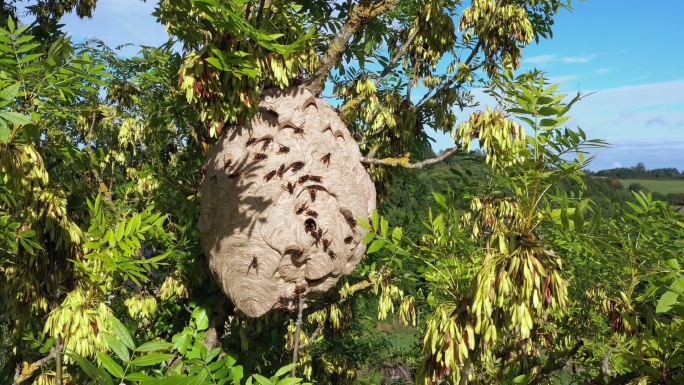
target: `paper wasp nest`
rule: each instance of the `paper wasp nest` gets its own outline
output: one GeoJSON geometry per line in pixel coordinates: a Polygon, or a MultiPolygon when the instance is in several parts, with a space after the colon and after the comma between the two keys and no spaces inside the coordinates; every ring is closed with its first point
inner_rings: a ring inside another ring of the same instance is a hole
{"type": "Polygon", "coordinates": [[[366,250],[362,242],[366,231],[357,225],[356,217],[369,218],[376,205],[376,192],[369,174],[360,162],[360,150],[344,124],[330,105],[316,98],[305,88],[290,88],[283,90],[267,91],[262,95],[258,112],[249,125],[231,128],[218,140],[209,157],[199,192],[201,207],[199,226],[202,246],[208,257],[210,266],[225,292],[242,312],[253,317],[258,317],[275,308],[293,308],[297,292],[304,292],[306,296],[327,291],[338,281],[340,275],[351,273],[366,250]]]}

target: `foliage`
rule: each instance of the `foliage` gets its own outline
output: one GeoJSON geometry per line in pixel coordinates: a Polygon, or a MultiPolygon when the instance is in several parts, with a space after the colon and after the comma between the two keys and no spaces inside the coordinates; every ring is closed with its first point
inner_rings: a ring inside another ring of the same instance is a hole
{"type": "Polygon", "coordinates": [[[592,175],[604,177],[623,179],[663,179],[667,180],[680,179],[684,179],[684,175],[676,168],[659,168],[648,170],[643,163],[640,163],[635,166],[630,168],[625,167],[621,167],[593,172],[592,175]]]}
{"type": "MultiPolygon", "coordinates": [[[[239,383],[301,383],[297,376],[287,377],[298,330],[294,315],[278,311],[254,321],[235,311],[216,286],[198,245],[196,185],[202,180],[201,164],[216,137],[257,112],[258,95],[264,88],[326,82],[386,198],[381,213],[357,222],[370,230],[368,255],[355,272],[305,310],[295,373],[321,383],[353,383],[361,370],[372,373],[388,362],[406,364],[426,383],[442,380],[477,383],[642,382],[682,383],[682,331],[684,224],[672,209],[642,191],[632,194],[607,179],[589,178],[581,170],[592,160],[585,151],[605,143],[587,139],[583,130],[566,128],[570,107],[581,99],[561,94],[538,71],[513,76],[526,43],[551,36],[554,15],[569,1],[477,0],[464,5],[458,0],[352,2],[207,0],[160,2],[155,14],[184,49],[178,53],[171,42],[124,59],[97,40],[75,45],[59,31],[57,18],[72,9],[86,17],[96,4],[92,1],[42,1],[30,10],[40,18],[34,25],[18,26],[8,17],[0,34],[0,380],[9,382],[17,365],[39,384],[54,383],[56,376],[77,383],[239,383]],[[389,171],[383,164],[416,165],[408,160],[431,158],[427,128],[453,134],[455,147],[446,160],[424,168],[389,171]],[[397,346],[392,335],[376,331],[377,322],[399,320],[412,327],[404,338],[423,332],[423,339],[397,346]],[[478,107],[471,91],[476,85],[488,91],[498,102],[461,117],[464,107],[478,107]],[[426,93],[421,99],[411,93],[420,86],[426,93]],[[480,156],[469,150],[478,139],[480,156]],[[257,373],[277,373],[270,379],[257,373]]],[[[15,13],[20,1],[3,2],[3,14],[15,13]]]]}
{"type": "Polygon", "coordinates": [[[619,208],[617,215],[608,221],[597,210],[585,221],[580,219],[557,224],[561,231],[557,232],[556,243],[563,246],[569,262],[569,273],[576,277],[591,276],[592,281],[580,280],[573,286],[573,296],[577,302],[576,309],[561,333],[580,337],[588,347],[582,364],[590,364],[591,369],[579,376],[596,375],[603,377],[618,374],[625,382],[633,380],[645,383],[680,382],[682,377],[681,364],[681,342],[675,335],[681,333],[682,317],[681,265],[683,258],[682,240],[684,236],[682,219],[665,203],[656,201],[642,192],[634,192],[635,202],[619,208]]]}
{"type": "MultiPolygon", "coordinates": [[[[579,99],[579,95],[565,104],[563,94],[554,94],[559,85],[547,86],[541,73],[530,73],[496,84],[491,91],[508,109],[498,111],[487,109],[484,113],[476,112],[456,130],[456,140],[461,140],[466,150],[475,137],[486,152],[485,162],[494,170],[491,186],[465,198],[470,207],[457,207],[454,195],[434,194],[439,207],[436,212],[430,211],[425,225],[429,231],[417,244],[404,237],[400,227],[389,232],[386,219],[373,218],[372,231],[378,238],[370,244],[369,253],[384,247],[395,254],[415,258],[419,261],[418,276],[428,283],[427,300],[431,307],[423,340],[425,362],[421,368],[423,381],[429,383],[447,377],[456,383],[462,378],[485,378],[487,382],[511,381],[520,375],[533,376],[540,373],[526,369],[539,357],[541,348],[553,341],[555,325],[568,307],[567,282],[561,275],[561,260],[541,231],[558,216],[550,207],[554,197],[549,192],[558,187],[558,182],[566,177],[581,178],[580,170],[590,159],[584,159],[585,148],[603,145],[600,141],[586,139],[581,129],[576,132],[561,128],[570,106],[579,99]],[[535,134],[526,138],[521,127],[505,114],[515,114],[518,119],[528,124],[535,134]],[[568,153],[578,153],[580,161],[567,162],[561,157],[568,153]]],[[[402,258],[396,256],[386,260],[400,270],[402,258]]]]}
{"type": "MultiPolygon", "coordinates": [[[[173,343],[158,340],[146,342],[136,346],[132,336],[121,322],[115,318],[112,319],[113,333],[104,335],[107,344],[116,356],[109,355],[100,351],[97,355],[100,365],[96,366],[74,353],[69,353],[70,357],[76,361],[87,375],[97,384],[114,384],[113,378],[142,385],[178,384],[182,383],[203,384],[240,384],[244,376],[242,366],[236,365],[237,359],[236,354],[225,354],[220,348],[208,349],[203,342],[208,325],[206,313],[200,311],[193,314],[191,325],[171,338],[173,343]],[[175,354],[158,352],[173,350],[175,354]]],[[[286,380],[282,377],[290,371],[292,364],[280,369],[270,378],[255,374],[247,379],[246,384],[250,385],[255,381],[260,384],[295,384],[302,383],[302,379],[292,378],[286,380]]]]}

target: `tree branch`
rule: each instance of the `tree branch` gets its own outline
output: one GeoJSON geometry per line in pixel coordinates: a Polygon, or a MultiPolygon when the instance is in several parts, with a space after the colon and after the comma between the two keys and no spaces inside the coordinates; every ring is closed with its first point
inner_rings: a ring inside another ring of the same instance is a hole
{"type": "MultiPolygon", "coordinates": [[[[435,91],[434,95],[430,96],[430,92],[427,92],[416,105],[418,109],[422,108],[425,102],[431,97],[436,97],[443,93],[453,85],[457,78],[455,74],[450,80],[443,84],[435,91]]],[[[477,44],[475,46],[468,57],[463,63],[469,65],[476,56],[479,51],[481,47],[481,41],[478,40],[477,44]]],[[[455,88],[459,88],[463,83],[462,81],[459,81],[455,88]]]]}
{"type": "MultiPolygon", "coordinates": [[[[388,64],[383,70],[375,81],[374,83],[376,86],[391,72],[392,68],[401,58],[406,52],[410,44],[412,44],[417,36],[420,29],[421,24],[417,24],[415,29],[408,37],[406,41],[399,49],[388,64]]],[[[357,107],[361,102],[364,96],[360,94],[346,102],[343,106],[339,108],[342,113],[346,110],[357,107]]]]}
{"type": "Polygon", "coordinates": [[[584,340],[578,340],[571,349],[557,353],[551,353],[546,364],[542,369],[538,376],[537,375],[529,384],[540,384],[550,376],[555,371],[563,369],[568,364],[569,360],[573,358],[584,344],[584,340]]]}
{"type": "Polygon", "coordinates": [[[298,364],[298,359],[300,339],[302,324],[303,312],[304,304],[304,300],[300,292],[298,299],[298,314],[296,324],[296,330],[294,343],[293,350],[293,354],[292,361],[294,365],[291,371],[291,377],[295,378],[298,364]]]}
{"type": "Polygon", "coordinates": [[[444,160],[462,148],[460,144],[454,147],[445,151],[442,155],[415,163],[408,163],[408,158],[386,158],[382,159],[362,157],[360,161],[362,163],[378,165],[395,166],[401,166],[405,168],[414,169],[421,168],[431,164],[435,164],[444,160]]]}
{"type": "MultiPolygon", "coordinates": [[[[469,65],[476,56],[479,51],[482,47],[482,40],[479,38],[476,44],[467,59],[463,63],[469,65]]],[[[448,81],[437,89],[435,93],[432,97],[436,97],[447,90],[456,80],[456,74],[448,81]]],[[[497,0],[492,14],[494,17],[498,11],[503,4],[503,0],[497,0]]],[[[418,109],[422,108],[424,102],[428,99],[430,92],[427,92],[424,96],[416,105],[418,109]]],[[[487,28],[493,23],[496,18],[492,17],[489,21],[487,28]]],[[[455,88],[459,88],[464,83],[461,81],[459,81],[455,88]]],[[[472,69],[480,68],[481,64],[472,69]]]]}
{"type": "Polygon", "coordinates": [[[46,356],[39,360],[29,365],[26,363],[22,370],[16,375],[14,380],[13,385],[18,385],[24,381],[30,378],[36,370],[49,361],[58,357],[59,357],[61,350],[61,345],[56,345],[50,349],[50,353],[46,356]]]}
{"type": "Polygon", "coordinates": [[[367,19],[383,14],[396,8],[400,0],[380,0],[375,3],[371,4],[362,3],[354,7],[351,11],[347,20],[337,35],[332,41],[325,55],[321,59],[319,67],[315,70],[311,77],[307,82],[307,87],[315,94],[319,94],[324,88],[324,84],[331,71],[335,64],[341,59],[342,55],[346,50],[350,40],[361,27],[367,19]]]}

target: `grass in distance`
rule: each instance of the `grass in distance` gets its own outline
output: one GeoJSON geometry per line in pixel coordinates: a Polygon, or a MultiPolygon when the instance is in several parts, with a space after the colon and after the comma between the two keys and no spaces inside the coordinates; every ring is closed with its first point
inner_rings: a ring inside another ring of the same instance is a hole
{"type": "Polygon", "coordinates": [[[684,180],[659,180],[637,179],[619,179],[619,182],[626,188],[628,188],[630,184],[637,183],[641,184],[644,187],[652,192],[658,192],[666,195],[670,193],[684,193],[684,180]]]}

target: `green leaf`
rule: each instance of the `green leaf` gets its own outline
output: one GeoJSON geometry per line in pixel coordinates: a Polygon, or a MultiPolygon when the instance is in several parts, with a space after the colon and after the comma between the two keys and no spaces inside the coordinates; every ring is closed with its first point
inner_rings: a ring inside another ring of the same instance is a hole
{"type": "Polygon", "coordinates": [[[31,255],[35,255],[35,252],[31,244],[27,242],[26,241],[24,238],[20,238],[19,241],[23,248],[24,249],[31,255]]]}
{"type": "Polygon", "coordinates": [[[660,314],[662,313],[666,313],[672,309],[679,301],[679,294],[675,292],[668,290],[661,296],[657,304],[656,309],[656,313],[660,314]]]}
{"type": "Polygon", "coordinates": [[[571,118],[571,116],[559,116],[561,117],[552,118],[554,119],[548,118],[542,119],[539,123],[540,127],[549,128],[554,128],[560,126],[571,118]]]}
{"type": "Polygon", "coordinates": [[[114,376],[118,378],[124,378],[124,371],[122,367],[117,363],[108,355],[107,355],[102,352],[97,353],[98,358],[104,367],[114,376]]]}
{"type": "Polygon", "coordinates": [[[221,349],[219,348],[215,348],[208,353],[205,359],[205,363],[209,363],[210,362],[220,353],[221,349]]]}
{"type": "Polygon", "coordinates": [[[516,384],[521,384],[528,383],[529,381],[530,376],[528,375],[519,375],[513,379],[513,383],[516,384]]]}
{"type": "Polygon", "coordinates": [[[112,316],[112,325],[114,333],[125,346],[134,351],[136,347],[132,338],[126,327],[116,318],[112,316]]]}
{"type": "Polygon", "coordinates": [[[118,223],[117,224],[115,228],[115,234],[117,242],[121,241],[125,233],[125,223],[126,222],[122,221],[118,223]]]}
{"type": "Polygon", "coordinates": [[[0,112],[0,117],[5,120],[12,124],[19,125],[23,125],[27,124],[31,122],[30,118],[20,113],[11,111],[0,112]]]}
{"type": "Polygon", "coordinates": [[[436,202],[442,207],[446,210],[448,209],[447,202],[446,204],[446,199],[443,195],[436,193],[433,192],[433,196],[436,202]]]}
{"type": "Polygon", "coordinates": [[[382,239],[376,239],[370,246],[367,251],[368,254],[376,252],[381,249],[382,249],[386,242],[382,239]]]}
{"type": "Polygon", "coordinates": [[[112,350],[124,363],[128,363],[130,360],[130,355],[129,351],[123,343],[118,339],[114,336],[110,334],[105,332],[103,334],[104,338],[108,345],[112,350]]]}
{"type": "Polygon", "coordinates": [[[357,222],[359,226],[366,230],[371,231],[372,229],[370,225],[364,218],[358,217],[357,218],[357,222]]]}
{"type": "Polygon", "coordinates": [[[209,316],[207,308],[200,306],[195,308],[191,316],[195,323],[196,327],[198,331],[206,330],[209,326],[209,316]]]}
{"type": "Polygon", "coordinates": [[[174,348],[178,350],[181,354],[185,355],[190,347],[192,346],[192,335],[190,330],[187,327],[184,331],[173,336],[172,341],[174,345],[174,348]]]}
{"type": "Polygon", "coordinates": [[[113,385],[113,382],[110,376],[104,371],[102,369],[95,366],[90,362],[86,360],[78,355],[74,353],[65,352],[66,355],[78,363],[78,364],[89,377],[93,379],[104,381],[105,384],[109,385],[113,385]]]}
{"type": "Polygon", "coordinates": [[[20,237],[25,238],[30,238],[34,236],[36,234],[34,230],[29,229],[22,231],[19,235],[20,237]]]}
{"type": "Polygon", "coordinates": [[[267,378],[259,374],[253,374],[252,376],[259,384],[264,385],[273,385],[273,383],[267,378]]]}
{"type": "Polygon", "coordinates": [[[379,226],[379,214],[377,210],[373,210],[372,215],[372,229],[375,231],[377,231],[379,226]]]}
{"type": "Polygon", "coordinates": [[[11,131],[4,121],[0,120],[0,144],[4,144],[8,143],[9,137],[9,135],[11,131]]]}
{"type": "Polygon", "coordinates": [[[237,361],[238,357],[235,353],[232,352],[227,354],[226,355],[224,359],[226,367],[233,367],[237,361]]]}
{"type": "Polygon", "coordinates": [[[680,269],[678,261],[676,258],[672,258],[667,260],[666,261],[667,266],[671,268],[674,271],[679,271],[680,269]]]}
{"type": "Polygon", "coordinates": [[[302,380],[301,378],[297,378],[287,377],[280,380],[275,384],[278,385],[291,385],[298,384],[302,382],[302,380]]]}
{"type": "Polygon", "coordinates": [[[19,91],[21,85],[22,84],[18,82],[13,84],[12,84],[7,87],[1,91],[0,92],[0,99],[10,101],[14,99],[17,95],[19,91]]]}
{"type": "Polygon", "coordinates": [[[36,43],[32,43],[34,44],[26,44],[17,49],[16,53],[23,53],[31,50],[40,46],[40,44],[36,43]]]}
{"type": "Polygon", "coordinates": [[[142,352],[147,352],[154,351],[171,349],[174,345],[171,343],[163,341],[152,341],[141,344],[135,351],[142,352]]]}
{"type": "Polygon", "coordinates": [[[131,365],[138,366],[149,366],[157,364],[173,358],[174,356],[173,354],[157,353],[152,353],[147,355],[139,357],[131,361],[131,365]]]}
{"type": "Polygon", "coordinates": [[[681,349],[677,354],[673,356],[670,360],[666,362],[665,367],[669,369],[672,368],[681,368],[684,363],[684,352],[681,352],[681,349]]]}
{"type": "Polygon", "coordinates": [[[291,372],[291,369],[297,364],[292,363],[279,369],[275,374],[276,377],[279,377],[287,373],[291,372]]]}
{"type": "Polygon", "coordinates": [[[392,238],[392,242],[396,245],[400,242],[403,236],[402,228],[400,227],[398,227],[393,229],[391,237],[392,238]]]}
{"type": "Polygon", "coordinates": [[[243,366],[233,366],[231,369],[231,373],[233,377],[233,381],[234,385],[240,385],[241,381],[241,380],[244,376],[243,366]]]}
{"type": "Polygon", "coordinates": [[[220,70],[224,71],[228,71],[230,70],[223,60],[218,59],[220,58],[213,57],[209,57],[205,59],[205,60],[214,67],[220,70]]]}
{"type": "Polygon", "coordinates": [[[125,376],[124,380],[137,381],[141,381],[153,379],[155,378],[149,375],[137,372],[135,373],[131,373],[125,376]]]}
{"type": "Polygon", "coordinates": [[[368,244],[371,243],[376,236],[376,233],[372,231],[369,231],[364,237],[363,242],[364,244],[368,244]]]}
{"type": "Polygon", "coordinates": [[[187,385],[192,383],[190,378],[184,375],[179,375],[163,378],[156,378],[148,380],[142,381],[139,385],[187,385]]]}

